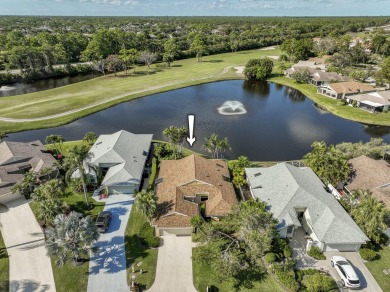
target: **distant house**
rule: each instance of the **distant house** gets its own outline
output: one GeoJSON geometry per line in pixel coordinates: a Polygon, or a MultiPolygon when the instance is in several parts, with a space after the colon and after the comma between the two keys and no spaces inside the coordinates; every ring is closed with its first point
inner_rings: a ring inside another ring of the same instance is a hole
{"type": "Polygon", "coordinates": [[[372,86],[360,82],[352,81],[347,81],[345,82],[333,83],[329,83],[329,84],[323,87],[318,87],[317,92],[323,95],[336,99],[345,99],[347,96],[356,95],[354,94],[373,92],[377,90],[372,86]]]}
{"type": "Polygon", "coordinates": [[[335,72],[325,72],[318,70],[316,70],[311,73],[310,82],[312,84],[318,87],[326,86],[334,82],[343,82],[348,81],[351,79],[350,78],[343,76],[342,76],[335,72]]]}
{"type": "Polygon", "coordinates": [[[383,160],[376,160],[363,155],[359,157],[349,160],[350,165],[352,170],[351,179],[349,183],[345,186],[345,189],[350,192],[354,190],[362,189],[363,190],[370,190],[375,198],[383,202],[387,207],[390,211],[390,165],[387,161],[383,160]]]}
{"type": "MultiPolygon", "coordinates": [[[[139,190],[146,162],[148,158],[150,150],[153,134],[135,134],[122,130],[110,135],[100,135],[90,150],[91,158],[89,163],[100,169],[104,177],[101,184],[102,186],[107,188],[109,194],[116,194],[120,193],[127,194],[134,194],[135,191],[139,190]]],[[[92,183],[97,181],[97,175],[92,169],[89,173],[89,179],[92,183]]]]}
{"type": "Polygon", "coordinates": [[[349,96],[346,99],[348,103],[348,104],[354,105],[355,103],[357,107],[361,108],[370,112],[381,112],[388,111],[390,107],[390,91],[379,91],[377,92],[372,92],[368,93],[349,96]]]}
{"type": "Polygon", "coordinates": [[[0,203],[6,203],[21,197],[18,193],[13,194],[11,190],[15,184],[22,181],[25,173],[31,171],[37,175],[42,170],[46,168],[52,169],[52,173],[48,176],[55,177],[58,173],[58,169],[54,167],[56,161],[53,157],[40,141],[35,141],[26,143],[16,142],[5,142],[0,143],[0,203]]]}
{"type": "Polygon", "coordinates": [[[296,167],[286,163],[281,163],[274,166],[266,168],[246,168],[245,171],[252,196],[265,202],[269,206],[269,210],[279,222],[277,227],[281,238],[292,237],[296,228],[303,228],[321,250],[326,251],[357,251],[361,245],[370,240],[367,237],[334,197],[334,196],[325,190],[325,186],[310,168],[304,167],[296,167]]]}
{"type": "Polygon", "coordinates": [[[325,65],[323,64],[317,64],[316,62],[312,61],[300,61],[296,64],[295,64],[290,68],[284,71],[284,73],[287,77],[292,78],[293,74],[301,70],[307,69],[310,73],[314,73],[315,70],[325,71],[325,65]]]}
{"type": "Polygon", "coordinates": [[[232,208],[237,202],[234,189],[230,181],[230,176],[227,164],[224,160],[210,160],[197,155],[192,155],[179,160],[162,160],[160,167],[159,176],[156,180],[155,189],[158,199],[158,215],[153,222],[156,229],[156,234],[161,236],[166,234],[189,235],[193,232],[190,222],[191,217],[202,214],[202,216],[216,219],[231,212],[232,208]]]}

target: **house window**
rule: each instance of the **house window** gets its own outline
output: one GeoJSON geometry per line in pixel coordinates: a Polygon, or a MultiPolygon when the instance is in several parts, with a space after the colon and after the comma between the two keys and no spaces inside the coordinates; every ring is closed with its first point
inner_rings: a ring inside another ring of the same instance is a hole
{"type": "Polygon", "coordinates": [[[293,231],[294,226],[292,225],[291,225],[287,227],[287,234],[291,234],[293,231]]]}
{"type": "Polygon", "coordinates": [[[201,197],[201,201],[207,201],[208,200],[208,196],[206,195],[202,195],[201,197]]]}

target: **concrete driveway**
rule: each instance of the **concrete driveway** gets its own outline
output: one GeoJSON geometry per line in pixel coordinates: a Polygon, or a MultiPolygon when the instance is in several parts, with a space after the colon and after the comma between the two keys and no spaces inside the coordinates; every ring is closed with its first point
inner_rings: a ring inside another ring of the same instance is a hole
{"type": "Polygon", "coordinates": [[[341,280],[338,274],[335,269],[331,265],[330,261],[331,257],[336,255],[341,256],[347,259],[353,266],[360,280],[363,288],[358,291],[362,291],[379,292],[382,290],[374,278],[365,265],[357,252],[325,252],[327,259],[319,261],[315,264],[315,267],[323,269],[329,271],[334,278],[339,282],[341,280]]]}
{"type": "Polygon", "coordinates": [[[192,260],[192,243],[191,236],[184,236],[168,235],[161,237],[162,242],[160,247],[159,247],[155,282],[152,287],[147,291],[151,292],[197,292],[193,285],[192,260]]]}
{"type": "Polygon", "coordinates": [[[127,283],[126,264],[125,246],[124,241],[124,234],[134,200],[131,195],[117,194],[105,199],[106,204],[104,210],[112,211],[112,220],[107,231],[101,235],[98,241],[95,245],[97,252],[92,255],[90,260],[88,286],[88,291],[93,292],[97,292],[116,291],[114,292],[130,291],[127,283]]]}
{"type": "Polygon", "coordinates": [[[2,225],[1,229],[2,233],[9,257],[10,265],[10,292],[31,292],[56,291],[50,258],[46,254],[46,250],[44,244],[44,236],[41,229],[34,216],[28,203],[23,197],[19,199],[6,204],[6,207],[2,207],[0,211],[0,221],[2,225]]]}

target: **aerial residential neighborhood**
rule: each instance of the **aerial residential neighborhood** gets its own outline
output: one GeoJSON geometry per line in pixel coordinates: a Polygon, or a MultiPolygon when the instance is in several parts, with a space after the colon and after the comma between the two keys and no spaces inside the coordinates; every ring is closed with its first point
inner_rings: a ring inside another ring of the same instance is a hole
{"type": "Polygon", "coordinates": [[[326,292],[358,290],[372,292],[390,292],[390,21],[388,1],[268,1],[234,0],[130,1],[2,0],[0,11],[0,292],[251,292],[326,292]]]}

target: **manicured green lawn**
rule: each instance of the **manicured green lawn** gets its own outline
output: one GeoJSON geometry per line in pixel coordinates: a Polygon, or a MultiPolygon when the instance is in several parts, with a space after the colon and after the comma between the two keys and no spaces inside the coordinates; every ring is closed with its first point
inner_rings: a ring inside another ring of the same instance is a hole
{"type": "MultiPolygon", "coordinates": [[[[62,144],[61,149],[62,154],[66,156],[68,152],[68,150],[74,147],[74,146],[83,144],[85,143],[81,140],[77,140],[75,141],[67,141],[62,144]]],[[[50,150],[54,150],[55,148],[53,144],[46,144],[45,147],[50,150]]],[[[53,134],[56,135],[55,130],[53,130],[53,134]]],[[[85,144],[87,145],[86,142],[85,144]]]]}
{"type": "MultiPolygon", "coordinates": [[[[88,282],[89,259],[83,264],[80,266],[74,266],[71,261],[67,263],[62,267],[56,266],[54,257],[52,260],[52,266],[54,278],[56,285],[56,289],[58,292],[79,291],[86,291],[88,282]]],[[[89,200],[95,207],[91,210],[86,211],[85,206],[85,200],[83,194],[75,193],[70,192],[69,196],[67,196],[64,200],[71,208],[73,210],[81,213],[85,216],[90,216],[94,219],[96,218],[97,214],[103,210],[105,203],[97,203],[91,197],[89,200]]],[[[36,216],[36,207],[34,202],[31,202],[30,205],[33,212],[36,216]]]]}
{"type": "Polygon", "coordinates": [[[383,291],[390,291],[390,275],[386,275],[383,271],[385,268],[386,270],[390,269],[390,246],[385,246],[387,247],[383,247],[383,249],[379,251],[380,257],[380,258],[381,259],[366,263],[366,265],[378,283],[381,287],[383,291]]]}
{"type": "MultiPolygon", "coordinates": [[[[232,280],[229,280],[218,283],[215,279],[215,275],[211,267],[207,265],[203,265],[197,258],[193,256],[193,280],[195,288],[199,291],[206,291],[207,286],[214,286],[218,288],[220,292],[228,292],[235,291],[232,280]]],[[[241,286],[239,291],[243,292],[256,291],[279,292],[283,292],[284,290],[271,276],[265,275],[258,275],[258,280],[253,282],[253,287],[247,288],[241,286]]]]}
{"type": "Polygon", "coordinates": [[[282,76],[277,77],[269,78],[269,81],[289,86],[296,89],[333,114],[341,117],[347,119],[359,122],[368,124],[377,125],[390,126],[390,112],[386,113],[377,113],[375,114],[369,113],[361,109],[345,105],[342,106],[338,104],[338,100],[335,100],[331,98],[318,94],[315,86],[310,84],[298,84],[292,79],[282,76]]]}
{"type": "Polygon", "coordinates": [[[92,108],[75,113],[49,120],[18,123],[0,122],[0,130],[7,132],[12,132],[31,129],[50,127],[67,123],[76,119],[124,101],[160,92],[202,83],[220,80],[240,78],[230,66],[245,65],[249,59],[272,55],[279,55],[280,50],[255,50],[207,56],[203,57],[203,62],[197,62],[195,58],[177,61],[171,67],[157,68],[152,74],[144,67],[138,67],[136,75],[125,75],[121,72],[117,77],[109,75],[86,81],[44,91],[16,96],[0,98],[0,117],[14,118],[18,119],[44,117],[92,105],[97,105],[92,108]],[[109,101],[115,97],[121,98],[109,101]],[[96,104],[106,102],[100,105],[96,104]]]}
{"type": "Polygon", "coordinates": [[[158,253],[158,249],[149,249],[142,245],[139,236],[142,227],[146,221],[145,217],[140,213],[133,208],[131,212],[129,220],[126,228],[125,235],[125,245],[128,280],[129,284],[131,284],[132,265],[135,264],[135,272],[139,271],[142,267],[143,273],[137,276],[135,281],[143,287],[143,289],[147,289],[151,287],[154,281],[156,273],[157,257],[158,253]],[[142,261],[142,264],[139,268],[136,264],[142,261]]]}
{"type": "Polygon", "coordinates": [[[7,250],[4,243],[1,232],[0,233],[0,291],[4,291],[5,292],[9,291],[9,262],[7,250]]]}

